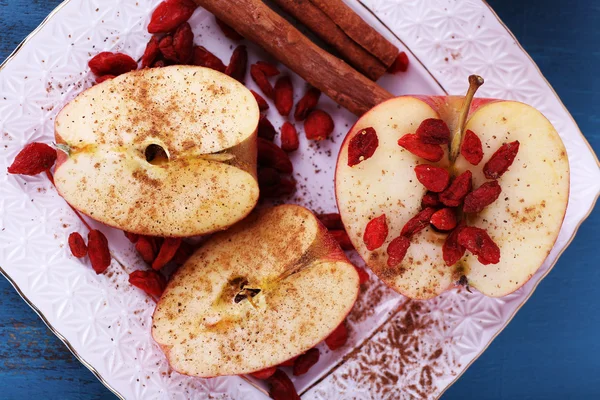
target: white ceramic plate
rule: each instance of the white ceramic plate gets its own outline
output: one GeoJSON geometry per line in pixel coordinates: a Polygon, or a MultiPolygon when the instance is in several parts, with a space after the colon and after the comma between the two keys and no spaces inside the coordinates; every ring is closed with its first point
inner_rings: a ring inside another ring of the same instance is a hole
{"type": "MultiPolygon", "coordinates": [[[[571,241],[579,225],[591,211],[600,191],[600,172],[597,159],[575,123],[539,70],[487,5],[479,0],[346,0],[360,14],[412,56],[408,74],[383,77],[380,83],[393,93],[463,94],[468,74],[477,73],[487,78],[480,96],[521,100],[538,108],[553,122],[565,143],[571,164],[571,197],[565,221],[554,250],[532,280],[514,294],[497,300],[456,289],[428,302],[411,302],[389,291],[373,277],[350,317],[352,337],[347,347],[332,353],[322,348],[322,359],[308,374],[294,383],[305,399],[437,398],[483,351],[512,318],[571,241]]],[[[127,272],[144,267],[122,235],[105,227],[115,258],[108,272],[99,276],[69,254],[66,242],[69,232],[86,229],[43,176],[29,178],[1,173],[0,178],[0,264],[2,272],[53,331],[96,376],[119,397],[130,399],[205,399],[209,393],[218,398],[251,399],[266,398],[261,385],[235,376],[207,380],[183,376],[171,371],[149,332],[154,302],[126,282],[127,272]]],[[[93,82],[86,63],[98,51],[123,51],[139,58],[149,37],[145,27],[158,0],[66,0],[0,67],[0,171],[4,171],[24,144],[33,141],[52,142],[54,117],[64,104],[93,82]]],[[[319,211],[335,211],[333,170],[339,144],[356,117],[324,98],[320,104],[335,117],[336,128],[333,140],[317,145],[304,140],[293,160],[301,187],[292,201],[319,211]]],[[[233,45],[221,36],[211,15],[198,9],[191,20],[197,40],[227,62],[233,45]]],[[[249,45],[252,60],[269,58],[253,45],[249,45]]],[[[269,117],[278,127],[283,121],[271,110],[269,117]]],[[[303,92],[301,80],[295,76],[296,96],[303,92]]]]}

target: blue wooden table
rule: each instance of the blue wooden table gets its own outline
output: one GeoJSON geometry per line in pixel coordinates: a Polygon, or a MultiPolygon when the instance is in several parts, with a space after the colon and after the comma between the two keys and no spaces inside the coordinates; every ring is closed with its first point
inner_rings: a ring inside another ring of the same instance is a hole
{"type": "MultiPolygon", "coordinates": [[[[582,226],[576,238],[554,269],[539,286],[535,294],[483,355],[445,395],[444,399],[583,399],[600,398],[600,311],[600,254],[598,250],[600,213],[597,208],[582,226]]],[[[558,0],[488,0],[538,64],[575,118],[596,153],[600,154],[600,81],[596,76],[600,70],[600,3],[592,0],[581,0],[567,4],[558,0]]],[[[113,395],[82,365],[70,353],[21,299],[6,280],[0,279],[0,399],[114,399],[113,395]]],[[[61,0],[0,0],[0,63],[61,0]]]]}

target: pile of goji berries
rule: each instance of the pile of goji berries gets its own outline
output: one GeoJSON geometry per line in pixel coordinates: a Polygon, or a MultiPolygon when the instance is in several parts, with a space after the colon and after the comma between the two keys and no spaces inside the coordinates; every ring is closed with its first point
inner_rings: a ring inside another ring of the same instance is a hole
{"type": "MultiPolygon", "coordinates": [[[[514,161],[519,149],[519,141],[503,144],[482,167],[485,177],[491,180],[472,190],[472,173],[468,170],[453,178],[446,169],[428,164],[417,165],[414,169],[417,179],[428,191],[422,199],[422,210],[405,224],[398,237],[394,238],[387,247],[387,265],[394,268],[402,262],[410,245],[410,241],[417,233],[430,226],[440,231],[449,233],[442,249],[444,262],[449,266],[453,265],[461,259],[467,250],[478,257],[479,262],[483,264],[497,264],[500,260],[500,250],[485,230],[480,228],[467,226],[464,220],[466,214],[478,213],[497,200],[502,190],[497,180],[507,171],[514,161]]],[[[439,119],[428,119],[422,122],[414,134],[407,134],[399,139],[398,144],[413,154],[430,162],[439,162],[445,154],[442,145],[448,145],[450,141],[450,132],[445,122],[439,119]]],[[[348,165],[352,167],[373,156],[378,146],[377,132],[372,128],[366,128],[357,133],[349,142],[348,153],[348,165]]],[[[363,236],[364,243],[369,251],[374,251],[384,244],[388,236],[388,229],[386,215],[382,214],[370,220],[366,226],[363,236]]],[[[478,165],[483,159],[482,142],[474,131],[466,130],[459,152],[471,165],[478,165]]]]}

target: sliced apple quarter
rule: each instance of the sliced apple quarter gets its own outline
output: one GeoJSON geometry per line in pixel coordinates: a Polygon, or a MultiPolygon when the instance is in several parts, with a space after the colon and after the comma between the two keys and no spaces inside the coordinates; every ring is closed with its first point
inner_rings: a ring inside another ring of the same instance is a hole
{"type": "Polygon", "coordinates": [[[353,306],[359,292],[359,279],[357,273],[335,241],[312,213],[303,207],[292,205],[284,205],[256,212],[227,231],[215,235],[198,250],[174,275],[157,305],[153,318],[153,336],[165,353],[172,368],[183,374],[205,377],[246,374],[277,365],[308,350],[326,338],[344,319],[353,306]]]}
{"type": "Polygon", "coordinates": [[[457,97],[417,97],[405,96],[387,101],[365,114],[349,132],[340,151],[336,172],[336,196],[343,223],[355,248],[371,269],[389,286],[408,297],[419,299],[431,298],[450,288],[459,280],[490,296],[503,296],[516,290],[529,280],[546,259],[556,240],[565,214],[569,192],[569,165],[564,146],[555,129],[541,113],[528,105],[512,101],[474,100],[457,97]],[[484,169],[498,168],[514,156],[501,173],[484,175],[484,169]],[[467,145],[476,148],[481,143],[478,151],[458,150],[463,136],[467,145]],[[446,140],[439,140],[443,128],[446,132],[446,140]],[[453,242],[458,252],[452,259],[453,242]],[[453,177],[450,184],[446,171],[453,177]]]}
{"type": "Polygon", "coordinates": [[[187,66],[171,67],[134,71],[104,82],[85,91],[64,107],[57,117],[55,125],[55,136],[60,149],[55,175],[56,190],[75,208],[101,222],[130,232],[158,236],[188,236],[205,234],[225,229],[249,214],[257,202],[259,193],[256,177],[256,133],[259,117],[258,106],[250,91],[234,79],[211,69],[187,66]]]}

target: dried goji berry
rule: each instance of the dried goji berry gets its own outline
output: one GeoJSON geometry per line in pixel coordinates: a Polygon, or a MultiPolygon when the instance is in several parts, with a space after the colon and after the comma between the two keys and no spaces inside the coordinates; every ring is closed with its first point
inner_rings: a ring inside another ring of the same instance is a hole
{"type": "Polygon", "coordinates": [[[98,76],[111,75],[117,76],[137,69],[137,62],[127,55],[122,53],[102,52],[90,59],[88,64],[92,72],[93,73],[98,76]]]}
{"type": "Polygon", "coordinates": [[[285,367],[291,367],[293,366],[295,361],[298,357],[299,356],[296,356],[289,359],[290,360],[285,361],[278,366],[285,367]]]}
{"type": "Polygon", "coordinates": [[[464,213],[476,213],[481,211],[496,200],[500,195],[502,190],[497,180],[485,183],[467,195],[464,200],[463,209],[464,213]]]}
{"type": "Polygon", "coordinates": [[[105,75],[98,77],[95,79],[95,83],[98,84],[99,84],[108,80],[115,78],[115,76],[113,75],[105,75]]]}
{"type": "Polygon", "coordinates": [[[77,232],[72,232],[68,238],[68,242],[72,255],[78,258],[86,257],[88,251],[87,246],[81,234],[77,232]]]}
{"type": "Polygon", "coordinates": [[[437,211],[431,216],[430,222],[433,226],[439,230],[444,231],[449,231],[453,229],[457,226],[458,221],[456,215],[455,210],[450,208],[444,208],[437,211]]]}
{"type": "Polygon", "coordinates": [[[281,146],[284,151],[289,152],[296,151],[299,147],[299,140],[298,136],[297,131],[294,125],[287,121],[285,121],[281,128],[281,146]]]}
{"type": "Polygon", "coordinates": [[[132,243],[136,243],[138,241],[139,237],[139,235],[134,233],[129,233],[131,232],[124,231],[124,234],[128,240],[132,243]]]}
{"type": "Polygon", "coordinates": [[[360,130],[357,134],[353,136],[348,145],[348,166],[352,167],[371,157],[378,147],[379,143],[377,134],[374,128],[368,126],[367,128],[360,130]]]}
{"type": "Polygon", "coordinates": [[[162,38],[159,42],[159,49],[164,58],[170,61],[177,63],[179,62],[178,56],[173,43],[173,36],[167,35],[162,38]]]}
{"type": "Polygon", "coordinates": [[[165,289],[167,284],[165,278],[161,274],[156,271],[148,271],[136,270],[129,275],[129,283],[134,286],[146,292],[147,294],[155,296],[161,296],[165,289]]]}
{"type": "Polygon", "coordinates": [[[264,115],[260,115],[257,131],[258,137],[272,142],[276,134],[276,130],[268,118],[264,115]]]}
{"type": "Polygon", "coordinates": [[[235,41],[239,41],[244,39],[245,38],[241,35],[230,26],[223,21],[218,18],[215,18],[217,24],[225,36],[230,39],[235,41]]]}
{"type": "Polygon", "coordinates": [[[348,337],[348,333],[345,321],[344,321],[324,340],[328,348],[333,351],[345,345],[347,341],[348,337]]]}
{"type": "Polygon", "coordinates": [[[442,204],[437,193],[431,192],[428,191],[423,197],[421,203],[421,208],[434,207],[436,208],[441,206],[442,204]]]}
{"type": "Polygon", "coordinates": [[[343,250],[347,251],[354,250],[354,247],[350,240],[348,235],[346,231],[344,230],[330,230],[329,232],[335,239],[343,250]]]}
{"type": "Polygon", "coordinates": [[[334,128],[334,122],[330,115],[324,111],[318,109],[314,109],[308,116],[304,122],[304,128],[306,136],[309,140],[324,140],[333,132],[334,128]]]}
{"type": "Polygon", "coordinates": [[[264,167],[260,167],[258,170],[257,177],[260,189],[262,190],[268,187],[273,186],[280,184],[281,178],[278,171],[273,168],[264,167]]]}
{"type": "Polygon", "coordinates": [[[429,207],[421,211],[414,217],[407,222],[403,228],[400,235],[405,237],[410,238],[422,230],[429,226],[431,217],[437,210],[433,208],[429,207]]]}
{"type": "Polygon", "coordinates": [[[291,80],[289,76],[284,76],[279,78],[276,82],[274,89],[274,102],[277,109],[281,116],[288,116],[293,106],[293,85],[291,80]]]}
{"type": "Polygon", "coordinates": [[[194,249],[194,247],[190,244],[185,241],[182,241],[180,246],[179,247],[172,260],[175,264],[179,265],[183,265],[189,258],[193,253],[194,249]]]}
{"type": "Polygon", "coordinates": [[[473,131],[467,130],[464,137],[461,145],[460,152],[467,161],[473,165],[478,165],[483,158],[483,152],[481,140],[479,138],[473,131]]]}
{"type": "Polygon", "coordinates": [[[56,162],[57,156],[56,150],[46,144],[37,142],[33,142],[28,144],[18,153],[13,162],[8,168],[7,170],[10,174],[31,175],[36,175],[50,169],[54,164],[56,162]]]}
{"type": "Polygon", "coordinates": [[[369,281],[370,277],[368,273],[367,273],[365,269],[360,267],[354,266],[356,270],[359,277],[359,285],[361,285],[369,281]]]}
{"type": "Polygon", "coordinates": [[[519,149],[520,144],[518,140],[513,142],[504,144],[496,151],[484,166],[483,170],[484,174],[487,179],[497,179],[504,174],[513,163],[519,149]]]}
{"type": "Polygon", "coordinates": [[[403,51],[398,54],[398,55],[394,61],[390,66],[387,71],[388,72],[392,74],[394,74],[400,72],[406,72],[408,68],[409,62],[409,60],[407,54],[403,51]]]}
{"type": "Polygon", "coordinates": [[[226,67],[222,61],[212,53],[203,47],[201,46],[195,46],[194,49],[193,59],[192,61],[193,65],[214,69],[215,70],[224,73],[226,69],[226,67]]]}
{"type": "Polygon", "coordinates": [[[440,145],[431,144],[425,143],[415,134],[407,134],[398,140],[398,145],[404,148],[413,154],[428,161],[433,162],[437,162],[441,160],[444,155],[444,151],[440,145]]]}
{"type": "Polygon", "coordinates": [[[441,192],[445,190],[448,185],[450,181],[450,175],[448,171],[443,168],[425,164],[415,166],[414,170],[416,174],[417,179],[424,185],[427,190],[434,192],[441,192]]]}
{"type": "Polygon", "coordinates": [[[143,68],[150,67],[154,62],[160,54],[159,45],[159,40],[157,36],[152,36],[148,43],[146,47],[143,55],[141,59],[141,67],[143,68]]]}
{"type": "Polygon", "coordinates": [[[152,268],[156,270],[160,269],[170,261],[171,261],[180,245],[182,241],[180,238],[165,238],[161,246],[157,256],[152,264],[152,268]]]}
{"type": "Polygon", "coordinates": [[[317,217],[320,221],[327,229],[332,230],[343,230],[344,228],[341,218],[340,213],[326,213],[322,214],[317,214],[317,217]]]}
{"type": "Polygon", "coordinates": [[[289,178],[284,178],[282,177],[277,185],[264,188],[265,189],[261,188],[260,195],[264,198],[277,198],[290,195],[294,193],[296,189],[296,180],[289,178]]]}
{"type": "Polygon", "coordinates": [[[444,144],[448,144],[450,140],[450,131],[447,125],[443,120],[439,119],[430,118],[423,121],[417,129],[415,133],[423,143],[440,145],[444,144]]]}
{"type": "Polygon", "coordinates": [[[156,256],[156,252],[154,244],[152,238],[145,236],[140,236],[135,246],[136,249],[144,261],[149,264],[152,264],[156,256]]]}
{"type": "Polygon", "coordinates": [[[172,31],[178,27],[182,23],[187,21],[192,15],[197,6],[193,0],[165,0],[159,4],[152,14],[150,23],[148,25],[148,33],[167,33],[172,31]]]}
{"type": "Polygon", "coordinates": [[[257,379],[264,380],[269,379],[276,372],[277,368],[278,367],[270,367],[262,370],[251,373],[250,375],[257,379]]]}
{"type": "Polygon", "coordinates": [[[272,399],[277,400],[301,400],[300,396],[297,393],[295,388],[293,384],[287,375],[281,370],[277,369],[273,375],[267,380],[270,386],[269,395],[272,399]]]}
{"type": "Polygon", "coordinates": [[[250,69],[250,73],[253,80],[264,94],[269,98],[273,98],[273,88],[271,84],[268,80],[263,70],[255,64],[253,64],[250,69]]]}
{"type": "Polygon", "coordinates": [[[243,84],[245,80],[247,70],[248,58],[248,54],[246,46],[238,46],[233,52],[228,66],[225,71],[226,74],[231,77],[243,84]]]}
{"type": "Polygon", "coordinates": [[[189,23],[185,22],[177,28],[173,36],[173,45],[176,55],[177,53],[178,62],[184,64],[188,64],[191,60],[193,55],[194,47],[194,36],[191,28],[189,23]]]}
{"type": "Polygon", "coordinates": [[[277,145],[269,141],[259,137],[258,140],[258,163],[260,166],[273,168],[282,173],[289,174],[293,172],[293,165],[287,154],[277,145]]]}
{"type": "Polygon", "coordinates": [[[363,236],[363,240],[366,246],[369,251],[373,251],[381,247],[385,241],[388,235],[388,227],[385,213],[379,216],[370,220],[366,226],[363,236]]]}
{"type": "Polygon", "coordinates": [[[98,230],[91,230],[88,234],[88,253],[92,266],[92,267],[97,274],[103,273],[111,263],[111,257],[107,239],[103,233],[98,230]]]}
{"type": "Polygon", "coordinates": [[[310,87],[304,95],[299,101],[296,106],[294,116],[295,120],[300,121],[305,119],[308,115],[317,105],[321,94],[320,90],[313,87],[310,87]]]}
{"type": "Polygon", "coordinates": [[[463,246],[473,254],[478,256],[478,260],[480,263],[485,265],[490,264],[497,264],[500,260],[500,250],[499,248],[484,229],[473,227],[463,227],[458,235],[458,243],[463,246]]]}
{"type": "Polygon", "coordinates": [[[269,109],[269,105],[263,97],[259,94],[252,90],[250,90],[250,91],[254,97],[258,105],[259,109],[259,111],[264,111],[269,109]]]}
{"type": "Polygon", "coordinates": [[[302,375],[308,372],[310,368],[316,364],[319,360],[320,354],[319,350],[316,348],[311,348],[305,353],[299,356],[296,360],[293,367],[293,375],[298,376],[302,375]]]}
{"type": "Polygon", "coordinates": [[[268,62],[262,61],[258,61],[255,65],[268,77],[273,77],[279,75],[280,73],[276,66],[268,62]]]}
{"type": "Polygon", "coordinates": [[[451,266],[455,264],[463,257],[466,250],[464,246],[460,245],[458,242],[458,236],[461,230],[465,224],[461,223],[450,233],[446,239],[442,248],[443,259],[448,266],[451,266]]]}
{"type": "Polygon", "coordinates": [[[387,249],[388,259],[386,264],[390,267],[395,267],[401,263],[406,255],[408,249],[410,245],[410,241],[407,237],[403,236],[399,236],[391,241],[387,249]]]}
{"type": "Polygon", "coordinates": [[[463,173],[454,179],[454,180],[448,188],[439,195],[440,201],[445,205],[449,207],[458,207],[466,196],[472,189],[472,173],[468,170],[463,173]]]}

